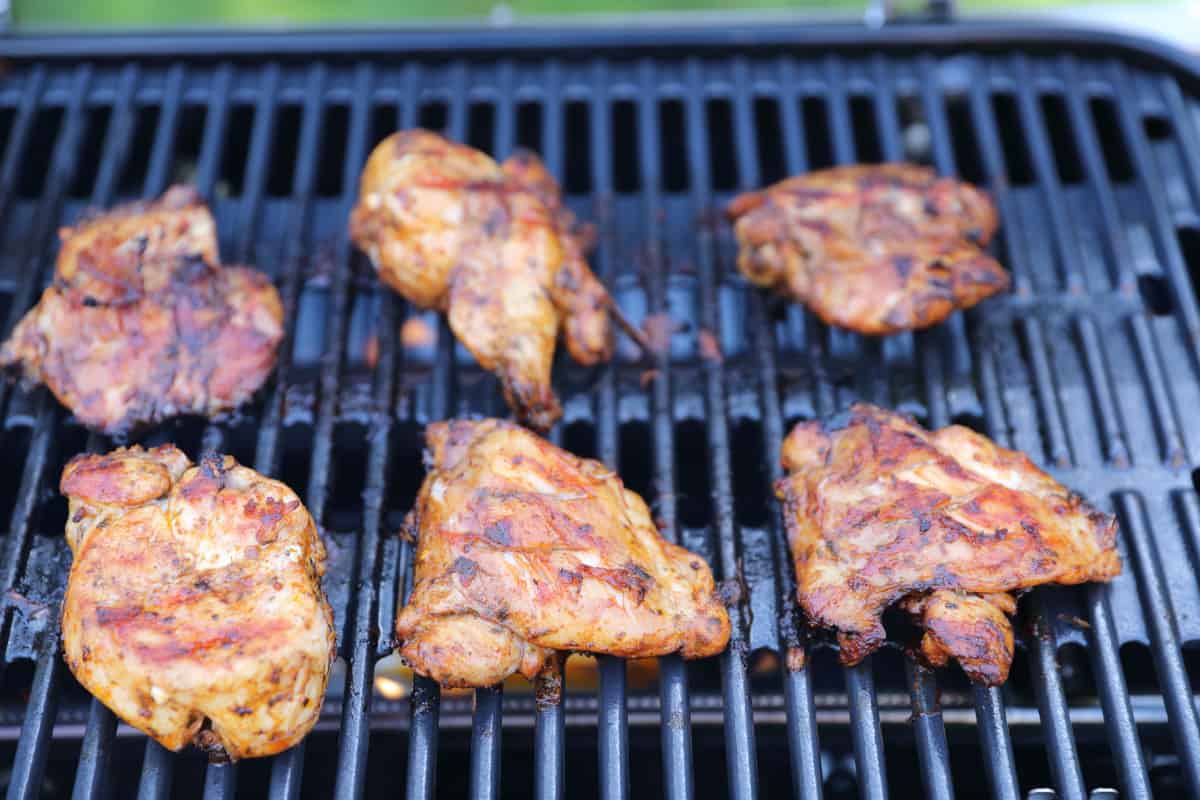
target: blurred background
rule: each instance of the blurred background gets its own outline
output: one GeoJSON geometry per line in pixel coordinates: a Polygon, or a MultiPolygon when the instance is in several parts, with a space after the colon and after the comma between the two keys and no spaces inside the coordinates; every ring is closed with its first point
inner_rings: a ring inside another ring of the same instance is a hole
{"type": "MultiPolygon", "coordinates": [[[[23,31],[78,29],[90,30],[179,27],[243,27],[356,26],[367,24],[421,25],[454,23],[502,26],[521,24],[566,22],[589,24],[678,21],[683,17],[697,23],[736,16],[760,18],[834,17],[848,20],[870,18],[867,0],[792,0],[523,0],[443,0],[434,4],[420,0],[162,0],[0,0],[0,9],[7,9],[13,26],[23,31]]],[[[1034,16],[1095,27],[1113,28],[1167,39],[1189,50],[1200,51],[1200,0],[1084,1],[1076,0],[956,0],[954,13],[959,19],[975,16],[1034,16]]],[[[923,4],[912,0],[889,0],[888,5],[901,11],[919,10],[923,4]]]]}

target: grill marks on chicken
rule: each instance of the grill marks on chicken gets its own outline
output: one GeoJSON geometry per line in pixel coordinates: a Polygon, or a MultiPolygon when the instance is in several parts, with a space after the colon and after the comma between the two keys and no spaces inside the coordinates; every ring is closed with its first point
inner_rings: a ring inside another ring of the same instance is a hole
{"type": "Polygon", "coordinates": [[[1015,611],[1014,592],[1044,584],[1069,584],[1110,580],[1122,570],[1116,547],[1117,522],[1058,484],[1021,453],[1000,447],[966,427],[952,426],[930,433],[904,415],[868,405],[858,405],[830,421],[799,423],[784,442],[782,459],[788,475],[777,484],[795,564],[799,601],[813,622],[836,629],[843,663],[854,664],[883,644],[885,634],[879,617],[893,602],[914,616],[925,632],[920,651],[935,666],[956,658],[971,679],[990,686],[1005,682],[1013,656],[1013,633],[1009,618],[1015,611]]]}
{"type": "Polygon", "coordinates": [[[624,488],[619,478],[600,462],[574,456],[509,422],[455,420],[432,424],[426,432],[430,468],[406,527],[418,536],[413,595],[395,623],[401,654],[414,669],[448,686],[491,686],[517,671],[532,679],[561,651],[582,651],[636,658],[679,652],[690,659],[722,652],[730,636],[730,622],[707,564],[698,556],[661,538],[642,499],[624,488]]]}
{"type": "Polygon", "coordinates": [[[311,517],[290,488],[239,465],[230,456],[208,456],[197,466],[172,445],[147,450],[137,447],[75,457],[64,469],[60,490],[70,499],[66,537],[74,555],[63,605],[63,644],[66,661],[80,683],[124,720],[174,751],[191,741],[217,759],[272,755],[297,743],[317,722],[334,653],[333,617],[320,585],[327,554],[311,517]]]}
{"type": "Polygon", "coordinates": [[[249,268],[219,266],[214,220],[193,188],[173,187],[157,201],[124,206],[84,220],[59,232],[62,243],[53,279],[36,306],[21,320],[0,352],[0,366],[19,368],[28,381],[43,383],[86,426],[117,435],[177,414],[215,415],[239,406],[257,390],[272,369],[283,332],[283,310],[278,294],[266,275],[249,268]]]}
{"type": "Polygon", "coordinates": [[[1009,275],[983,250],[997,228],[997,215],[988,195],[969,184],[937,176],[932,170],[907,163],[837,167],[787,179],[764,190],[740,195],[728,206],[739,244],[738,268],[754,284],[773,289],[806,306],[828,324],[867,334],[887,334],[928,327],[1009,287],[1009,275]]]}
{"type": "Polygon", "coordinates": [[[609,317],[610,297],[589,269],[584,256],[590,237],[562,204],[559,187],[536,156],[523,151],[499,165],[485,154],[421,129],[395,133],[375,147],[362,173],[359,200],[350,218],[353,241],[370,257],[382,280],[416,305],[446,311],[451,329],[484,368],[497,373],[506,399],[521,421],[545,431],[561,416],[561,407],[551,388],[551,365],[560,328],[573,359],[586,366],[609,360],[612,350],[609,317]]]}

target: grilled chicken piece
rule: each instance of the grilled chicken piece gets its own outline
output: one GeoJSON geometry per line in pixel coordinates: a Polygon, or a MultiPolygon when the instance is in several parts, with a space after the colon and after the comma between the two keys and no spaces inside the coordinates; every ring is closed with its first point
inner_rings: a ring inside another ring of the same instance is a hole
{"type": "Polygon", "coordinates": [[[232,457],[211,455],[195,466],[173,445],[147,450],[137,447],[75,457],[62,472],[61,491],[70,498],[66,537],[74,555],[63,605],[63,646],[67,663],[79,682],[124,720],[174,751],[192,741],[216,760],[272,755],[296,744],[317,722],[334,653],[332,614],[321,588],[326,552],[312,519],[290,488],[237,464],[232,457]]]}
{"type": "Polygon", "coordinates": [[[928,433],[907,416],[868,405],[856,405],[848,412],[825,422],[799,423],[784,442],[782,460],[788,474],[777,486],[795,562],[799,602],[814,622],[837,630],[843,663],[854,664],[879,647],[886,636],[879,617],[894,602],[915,616],[925,632],[920,650],[931,664],[942,665],[953,656],[972,680],[991,686],[1005,682],[1013,655],[1013,634],[1009,618],[1015,611],[1013,592],[1044,584],[1069,584],[1110,580],[1122,570],[1116,547],[1117,522],[1058,484],[1021,453],[1003,448],[965,427],[952,426],[928,433]]]}
{"type": "Polygon", "coordinates": [[[975,187],[949,178],[938,178],[932,170],[907,163],[838,167],[788,179],[769,188],[739,196],[728,206],[740,247],[738,268],[755,285],[774,289],[809,308],[826,323],[866,334],[887,334],[928,327],[945,319],[956,309],[967,308],[1009,287],[1009,276],[999,264],[982,250],[997,229],[997,215],[988,195],[975,187]]]}
{"type": "Polygon", "coordinates": [[[572,357],[588,366],[610,359],[609,296],[588,267],[583,255],[590,237],[576,225],[572,214],[563,206],[558,186],[535,155],[521,152],[500,165],[481,152],[419,129],[395,133],[375,147],[362,173],[359,200],[350,218],[350,232],[357,245],[367,253],[384,281],[416,305],[448,312],[450,328],[483,367],[498,374],[506,399],[521,421],[545,431],[562,415],[551,386],[551,366],[560,327],[572,357]]]}
{"type": "Polygon", "coordinates": [[[426,431],[430,468],[406,527],[418,536],[414,592],[395,624],[401,654],[416,671],[453,687],[489,687],[518,671],[533,680],[562,651],[583,651],[637,658],[679,652],[688,659],[721,653],[730,635],[730,620],[716,593],[710,568],[700,557],[661,538],[641,497],[625,489],[618,476],[598,462],[573,456],[510,422],[454,420],[432,424],[426,431]]]}
{"type": "Polygon", "coordinates": [[[62,242],[53,281],[0,350],[0,366],[20,368],[27,381],[44,383],[83,424],[110,434],[121,434],[177,414],[213,415],[238,407],[262,384],[273,367],[282,332],[282,304],[267,276],[249,268],[219,266],[213,218],[193,188],[173,187],[157,201],[120,207],[60,231],[62,242]]]}

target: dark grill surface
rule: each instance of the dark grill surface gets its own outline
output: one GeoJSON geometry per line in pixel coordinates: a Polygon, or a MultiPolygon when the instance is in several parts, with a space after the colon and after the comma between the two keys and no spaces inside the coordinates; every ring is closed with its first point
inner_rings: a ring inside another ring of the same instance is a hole
{"type": "Polygon", "coordinates": [[[1200,506],[1191,471],[1200,461],[1200,321],[1192,271],[1200,269],[1200,116],[1196,76],[1143,49],[1078,35],[962,28],[877,34],[770,31],[680,35],[690,46],[636,44],[624,49],[536,32],[505,37],[419,38],[184,38],[171,45],[67,41],[0,43],[0,52],[20,52],[0,74],[0,297],[7,334],[52,272],[57,229],[88,207],[159,194],[171,181],[192,180],[214,203],[225,261],[248,261],[272,273],[286,298],[290,331],[276,376],[252,406],[221,424],[177,420],[139,439],[177,442],[193,456],[215,447],[289,482],[305,499],[331,546],[328,592],[336,611],[341,663],[322,722],[306,743],[273,760],[207,767],[195,751],[175,756],[128,729],[78,688],[61,662],[57,610],[69,562],[56,479],[70,455],[114,444],[86,433],[42,390],[0,389],[1,555],[0,774],[10,797],[327,796],[467,794],[474,797],[779,796],[1020,796],[1044,786],[1072,799],[1111,786],[1127,797],[1200,796],[1200,733],[1192,685],[1200,672],[1200,506]],[[581,218],[598,223],[600,247],[592,262],[631,316],[668,312],[681,326],[651,374],[625,339],[613,367],[588,372],[562,361],[556,374],[567,412],[553,439],[611,464],[652,503],[667,536],[704,553],[736,598],[734,640],[727,655],[695,664],[662,658],[647,691],[620,660],[600,658],[598,690],[570,686],[557,706],[498,689],[447,697],[419,678],[404,702],[373,695],[374,663],[387,652],[398,596],[410,587],[411,548],[394,535],[420,481],[421,425],[456,413],[506,414],[494,379],[476,367],[439,320],[383,290],[344,232],[361,165],[373,144],[395,128],[425,125],[503,157],[519,144],[541,150],[581,218]],[[900,408],[933,427],[959,421],[1027,452],[1065,483],[1120,515],[1125,572],[1110,586],[1037,590],[1021,601],[1021,649],[1007,687],[973,690],[957,671],[927,672],[894,647],[849,670],[796,616],[792,572],[771,491],[782,437],[793,422],[832,412],[859,397],[900,408]],[[1003,215],[997,253],[1014,274],[1015,291],[928,332],[877,340],[835,331],[750,289],[734,270],[732,234],[718,213],[732,194],[828,164],[907,158],[988,186],[1003,215]],[[714,334],[724,358],[706,358],[697,345],[702,330],[714,334]]]}

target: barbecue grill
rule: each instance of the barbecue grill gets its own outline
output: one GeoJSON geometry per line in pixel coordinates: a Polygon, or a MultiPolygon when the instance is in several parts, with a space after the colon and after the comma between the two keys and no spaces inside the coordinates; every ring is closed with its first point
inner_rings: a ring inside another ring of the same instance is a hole
{"type": "Polygon", "coordinates": [[[270,760],[208,765],[197,751],[174,755],[124,726],[74,684],[61,659],[57,613],[69,561],[57,475],[72,454],[113,444],[84,432],[43,389],[0,388],[0,519],[9,521],[0,540],[0,762],[9,797],[331,797],[375,795],[503,797],[728,797],[1047,796],[1200,796],[1200,730],[1192,682],[1200,679],[1200,505],[1193,468],[1200,463],[1200,306],[1200,70],[1183,55],[1127,38],[1038,27],[954,24],[869,30],[849,26],[538,30],[0,39],[0,295],[6,335],[51,274],[57,229],[89,207],[159,194],[171,181],[193,181],[213,202],[225,262],[247,261],[273,274],[285,299],[289,329],[276,376],[253,405],[220,424],[176,420],[140,435],[139,442],[177,441],[192,457],[213,447],[289,482],[305,500],[331,547],[327,590],[336,615],[340,659],[322,720],[304,744],[270,760]],[[560,362],[555,377],[566,411],[554,441],[614,466],[652,505],[666,536],[705,554],[724,583],[735,623],[729,652],[704,662],[662,658],[647,685],[615,658],[599,658],[597,684],[448,695],[418,677],[403,700],[374,692],[374,666],[390,650],[394,613],[411,585],[412,546],[395,535],[420,482],[421,425],[453,414],[506,414],[494,377],[478,369],[439,320],[382,289],[344,230],[365,155],[387,132],[418,124],[503,157],[519,144],[540,150],[578,216],[599,226],[594,266],[631,317],[667,312],[681,325],[650,366],[622,339],[614,365],[593,371],[560,362]],[[896,646],[843,670],[825,639],[802,625],[780,518],[770,498],[783,434],[796,421],[830,413],[860,398],[910,411],[928,426],[963,423],[1028,453],[1060,480],[1119,516],[1125,572],[1109,586],[1039,589],[1022,600],[1017,661],[1006,687],[973,689],[956,670],[926,671],[896,646]],[[826,328],[804,312],[755,292],[733,269],[734,241],[718,212],[734,193],[828,164],[905,158],[988,186],[1002,215],[998,254],[1014,275],[1014,291],[926,332],[873,340],[826,328]],[[701,331],[712,333],[721,353],[698,347],[701,331]]]}

